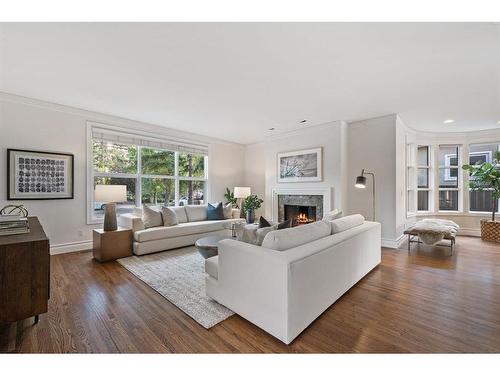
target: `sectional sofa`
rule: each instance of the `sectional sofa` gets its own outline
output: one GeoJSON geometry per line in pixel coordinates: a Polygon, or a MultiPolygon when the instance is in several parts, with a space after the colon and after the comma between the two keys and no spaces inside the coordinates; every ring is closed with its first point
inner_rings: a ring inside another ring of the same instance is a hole
{"type": "Polygon", "coordinates": [[[225,228],[226,224],[231,222],[242,221],[239,217],[240,213],[240,209],[232,209],[229,217],[224,220],[207,220],[207,205],[186,205],[188,206],[170,207],[176,213],[178,224],[171,226],[160,226],[149,228],[144,227],[142,208],[135,208],[134,213],[120,215],[118,220],[121,227],[132,228],[134,233],[133,248],[134,255],[142,255],[192,245],[200,238],[211,235],[224,234],[229,236],[230,230],[225,228]]]}
{"type": "Polygon", "coordinates": [[[206,260],[206,291],[209,296],[287,344],[296,337],[323,312],[371,270],[381,262],[381,223],[364,221],[362,215],[353,215],[331,221],[323,221],[292,228],[272,231],[266,234],[261,246],[228,239],[219,242],[219,255],[206,260]]]}

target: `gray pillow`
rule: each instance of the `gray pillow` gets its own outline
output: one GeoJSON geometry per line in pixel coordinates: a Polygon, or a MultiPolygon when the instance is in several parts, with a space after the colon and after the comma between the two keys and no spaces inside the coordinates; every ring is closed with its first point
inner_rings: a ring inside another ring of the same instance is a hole
{"type": "Polygon", "coordinates": [[[143,216],[144,226],[147,230],[147,228],[162,226],[163,225],[163,221],[161,212],[156,211],[152,209],[145,205],[143,207],[143,216]]]}
{"type": "Polygon", "coordinates": [[[224,219],[231,219],[232,217],[232,207],[231,203],[229,203],[224,206],[223,205],[223,209],[224,219]]]}
{"type": "Polygon", "coordinates": [[[166,226],[171,226],[178,225],[178,221],[176,212],[172,209],[168,207],[163,206],[161,211],[163,220],[163,225],[166,226]]]}

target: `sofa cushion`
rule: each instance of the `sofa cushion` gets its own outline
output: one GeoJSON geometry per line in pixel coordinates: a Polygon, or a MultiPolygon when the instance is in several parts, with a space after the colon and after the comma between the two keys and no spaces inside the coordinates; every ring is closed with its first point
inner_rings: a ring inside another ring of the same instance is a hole
{"type": "Polygon", "coordinates": [[[161,212],[155,210],[145,205],[143,207],[143,217],[144,227],[147,228],[158,227],[163,225],[163,221],[161,212]]]}
{"type": "Polygon", "coordinates": [[[225,205],[224,204],[223,209],[224,219],[231,219],[233,215],[232,210],[232,205],[233,204],[229,203],[225,205]]]}
{"type": "Polygon", "coordinates": [[[187,221],[190,222],[203,221],[207,220],[207,205],[186,205],[188,206],[184,206],[186,211],[187,217],[187,221]]]}
{"type": "Polygon", "coordinates": [[[350,215],[330,221],[331,229],[331,234],[336,234],[360,225],[364,223],[365,219],[362,215],[358,214],[353,214],[355,215],[350,215]]]}
{"type": "Polygon", "coordinates": [[[207,220],[224,220],[224,213],[223,209],[222,202],[217,202],[219,203],[208,203],[207,208],[207,220]]]}
{"type": "Polygon", "coordinates": [[[262,243],[262,247],[271,249],[281,251],[296,247],[330,235],[331,233],[331,228],[330,224],[324,221],[318,221],[313,223],[285,229],[272,231],[266,235],[262,243]]]}
{"type": "Polygon", "coordinates": [[[169,226],[178,225],[178,221],[176,213],[172,208],[163,206],[161,211],[163,220],[163,225],[165,226],[169,226]]]}
{"type": "Polygon", "coordinates": [[[205,272],[215,279],[218,279],[218,256],[212,256],[214,257],[210,257],[205,260],[205,272]]]}
{"type": "Polygon", "coordinates": [[[272,225],[274,226],[265,227],[257,229],[256,234],[256,240],[254,244],[258,246],[261,246],[264,239],[267,234],[268,233],[277,229],[277,225],[272,225]]]}
{"type": "Polygon", "coordinates": [[[221,221],[211,221],[195,222],[181,223],[175,226],[165,227],[164,226],[145,229],[145,230],[134,232],[134,240],[138,242],[143,242],[176,237],[215,231],[224,229],[224,224],[230,220],[223,220],[221,221]]]}
{"type": "Polygon", "coordinates": [[[342,217],[342,211],[337,209],[335,209],[324,215],[323,220],[331,221],[342,217]]]}
{"type": "Polygon", "coordinates": [[[177,206],[173,207],[170,207],[176,214],[177,219],[178,223],[184,223],[188,222],[187,214],[186,213],[185,206],[177,206]]]}

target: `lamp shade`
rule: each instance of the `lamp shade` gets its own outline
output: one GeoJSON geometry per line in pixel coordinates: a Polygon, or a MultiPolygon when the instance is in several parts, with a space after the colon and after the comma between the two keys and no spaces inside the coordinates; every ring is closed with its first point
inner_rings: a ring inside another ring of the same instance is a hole
{"type": "Polygon", "coordinates": [[[251,188],[249,187],[234,187],[234,197],[237,198],[245,198],[251,195],[251,188]]]}
{"type": "Polygon", "coordinates": [[[127,192],[126,185],[96,185],[95,190],[95,201],[100,202],[110,203],[123,202],[127,201],[127,192]]]}
{"type": "Polygon", "coordinates": [[[355,187],[358,188],[366,188],[366,177],[361,175],[359,176],[357,176],[356,179],[355,187]]]}

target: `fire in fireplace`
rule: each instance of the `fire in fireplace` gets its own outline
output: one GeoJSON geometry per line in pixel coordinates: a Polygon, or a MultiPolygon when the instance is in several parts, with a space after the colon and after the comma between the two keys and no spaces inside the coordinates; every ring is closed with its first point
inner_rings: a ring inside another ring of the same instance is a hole
{"type": "Polygon", "coordinates": [[[311,223],[316,221],[316,207],[312,206],[290,205],[285,204],[284,207],[285,220],[292,219],[292,226],[296,226],[311,223]]]}

